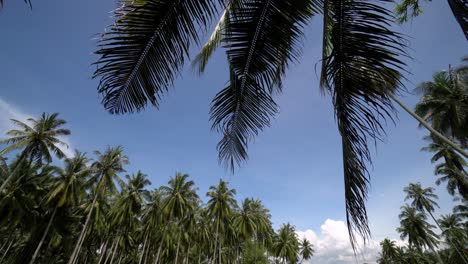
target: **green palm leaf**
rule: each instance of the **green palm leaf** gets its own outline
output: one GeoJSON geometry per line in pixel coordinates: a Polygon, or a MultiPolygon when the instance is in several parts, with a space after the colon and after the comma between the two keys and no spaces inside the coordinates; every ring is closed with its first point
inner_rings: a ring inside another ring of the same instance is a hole
{"type": "Polygon", "coordinates": [[[328,5],[329,19],[324,20],[332,25],[325,25],[324,29],[331,31],[324,34],[329,35],[331,51],[323,53],[330,55],[324,58],[322,73],[324,77],[322,81],[323,88],[329,91],[332,97],[339,130],[342,137],[343,159],[347,221],[350,238],[354,248],[356,240],[355,232],[359,233],[366,240],[370,234],[365,203],[367,195],[369,179],[368,166],[371,162],[371,157],[368,145],[369,140],[375,141],[380,139],[384,134],[382,123],[387,119],[392,119],[391,113],[393,109],[388,94],[395,92],[399,84],[400,72],[405,64],[398,57],[404,54],[401,36],[389,29],[389,23],[394,19],[389,11],[382,6],[390,2],[389,0],[370,1],[364,0],[329,0],[328,5]]]}
{"type": "Polygon", "coordinates": [[[150,0],[132,2],[122,1],[123,6],[114,12],[118,19],[103,36],[96,54],[100,55],[100,59],[95,63],[98,67],[93,77],[100,77],[98,92],[104,96],[103,103],[106,109],[112,113],[124,113],[138,111],[145,107],[149,102],[157,107],[159,98],[167,91],[184,64],[191,43],[198,40],[198,25],[205,26],[210,19],[215,9],[215,1],[207,0],[150,0]]]}

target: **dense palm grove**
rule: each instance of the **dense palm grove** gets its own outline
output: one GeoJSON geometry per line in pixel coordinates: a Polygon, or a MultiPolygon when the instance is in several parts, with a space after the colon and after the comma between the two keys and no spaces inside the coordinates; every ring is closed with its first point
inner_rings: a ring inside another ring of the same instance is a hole
{"type": "Polygon", "coordinates": [[[227,182],[220,180],[218,184],[210,187],[206,195],[208,202],[203,203],[197,192],[195,184],[188,175],[178,173],[169,179],[168,184],[151,190],[146,189],[151,184],[146,175],[139,171],[134,174],[125,174],[125,165],[129,162],[122,147],[110,147],[103,151],[95,151],[93,157],[78,151],[71,157],[66,157],[60,147],[65,145],[59,138],[71,132],[62,127],[67,123],[56,115],[43,114],[38,120],[31,119],[27,122],[12,120],[18,128],[8,132],[9,138],[0,142],[8,146],[0,152],[3,156],[13,151],[19,155],[10,155],[12,159],[1,158],[0,167],[0,263],[176,263],[295,263],[300,259],[310,259],[314,249],[308,240],[299,241],[294,226],[285,223],[275,234],[270,218],[269,210],[258,199],[245,199],[239,203],[235,198],[236,191],[230,188],[227,182]],[[53,161],[53,157],[62,158],[63,162],[53,161]]]}

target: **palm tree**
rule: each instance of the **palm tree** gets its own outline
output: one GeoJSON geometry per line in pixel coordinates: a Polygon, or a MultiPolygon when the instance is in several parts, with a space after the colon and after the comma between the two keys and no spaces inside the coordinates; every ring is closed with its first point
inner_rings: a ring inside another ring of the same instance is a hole
{"type": "Polygon", "coordinates": [[[394,241],[387,238],[380,242],[381,250],[380,256],[378,260],[378,264],[389,264],[398,263],[400,260],[401,255],[395,241],[394,241]]]}
{"type": "Polygon", "coordinates": [[[127,156],[123,155],[123,148],[119,146],[111,149],[109,146],[104,153],[97,151],[93,152],[97,155],[97,160],[92,165],[94,173],[90,181],[96,183],[93,193],[94,197],[84,225],[82,229],[74,250],[68,263],[73,264],[76,260],[80,249],[85,237],[85,232],[86,232],[95,206],[99,197],[104,197],[107,192],[115,191],[115,186],[114,181],[118,179],[117,173],[125,171],[122,165],[128,164],[128,160],[127,156]]]}
{"type": "Polygon", "coordinates": [[[427,223],[425,214],[416,209],[416,208],[406,205],[401,208],[402,210],[399,216],[400,220],[400,227],[397,228],[397,230],[400,234],[402,240],[408,238],[409,247],[413,247],[420,251],[424,248],[428,248],[432,250],[437,246],[437,235],[431,229],[435,227],[427,223]]]}
{"type": "Polygon", "coordinates": [[[79,202],[82,195],[83,197],[85,179],[91,172],[91,168],[86,165],[92,160],[86,157],[86,153],[82,153],[76,150],[74,158],[65,158],[65,167],[64,169],[57,167],[54,169],[57,171],[58,177],[55,178],[47,199],[47,203],[53,205],[53,211],[47,226],[30,262],[30,264],[34,263],[38,255],[44,241],[54,220],[57,210],[61,208],[68,208],[76,206],[79,202]]]}
{"type": "Polygon", "coordinates": [[[468,107],[468,81],[466,67],[461,67],[460,69],[438,72],[433,75],[433,81],[421,83],[416,89],[422,96],[415,108],[415,112],[422,117],[434,127],[438,131],[453,138],[458,139],[465,146],[468,136],[468,107]]]}
{"type": "Polygon", "coordinates": [[[462,157],[449,146],[443,142],[434,137],[430,136],[427,136],[423,138],[430,143],[427,147],[422,148],[422,150],[435,153],[431,160],[432,163],[435,163],[442,159],[444,161],[436,166],[435,175],[442,175],[436,182],[437,185],[439,185],[443,182],[447,182],[447,189],[450,194],[454,196],[456,188],[462,196],[468,196],[468,181],[466,178],[466,173],[465,168],[467,164],[464,158],[462,157]]]}
{"type": "MultiPolygon", "coordinates": [[[[52,152],[57,158],[61,159],[66,156],[60,148],[60,147],[68,147],[67,144],[60,140],[60,136],[70,135],[70,130],[62,128],[61,127],[66,124],[66,121],[58,118],[58,113],[54,113],[50,115],[43,113],[38,120],[31,118],[27,119],[31,124],[29,125],[21,121],[14,119],[10,120],[20,129],[14,129],[7,132],[9,139],[0,140],[0,144],[6,144],[8,146],[0,152],[0,156],[3,156],[8,153],[15,150],[22,150],[21,154],[18,161],[29,160],[30,163],[34,161],[38,162],[40,165],[44,161],[48,163],[52,162],[52,152]]],[[[0,193],[2,193],[5,187],[16,172],[16,168],[11,172],[10,176],[5,179],[0,187],[0,193]]]]}
{"type": "MultiPolygon", "coordinates": [[[[217,147],[220,161],[233,170],[248,159],[247,148],[254,137],[267,127],[278,111],[274,96],[282,91],[282,81],[289,65],[299,59],[301,42],[311,18],[323,13],[323,52],[321,76],[321,87],[331,95],[339,132],[341,136],[344,168],[346,209],[349,234],[354,245],[356,231],[367,238],[370,232],[365,207],[369,180],[368,165],[371,161],[368,140],[373,141],[384,136],[383,125],[384,119],[392,119],[392,100],[404,106],[394,95],[401,85],[400,78],[406,72],[403,60],[406,56],[403,36],[393,31],[390,25],[395,19],[386,7],[390,0],[206,0],[170,1],[148,0],[144,1],[122,1],[122,6],[115,10],[116,21],[103,35],[96,53],[100,56],[93,78],[100,78],[98,90],[103,96],[102,104],[110,113],[117,114],[141,111],[149,104],[157,108],[163,95],[169,90],[188,58],[192,45],[199,42],[199,34],[209,27],[216,14],[221,18],[196,60],[201,71],[217,48],[222,45],[226,50],[229,73],[228,85],[221,90],[212,101],[211,116],[212,128],[220,132],[221,138],[217,147]]],[[[463,155],[468,156],[463,149],[457,148],[463,155]]]]}
{"type": "Polygon", "coordinates": [[[299,247],[300,249],[299,254],[301,257],[301,261],[299,261],[300,263],[305,260],[307,261],[308,260],[313,256],[314,252],[313,246],[311,242],[305,238],[303,238],[300,242],[299,247]]]}
{"type": "MultiPolygon", "coordinates": [[[[170,177],[172,178],[168,181],[169,186],[161,186],[160,189],[164,198],[163,204],[164,208],[163,209],[167,218],[167,222],[175,220],[177,221],[177,225],[181,224],[182,221],[190,209],[194,207],[199,198],[194,187],[194,181],[187,181],[188,176],[190,175],[186,174],[176,173],[175,177],[170,177]]],[[[167,226],[169,225],[165,224],[163,232],[161,241],[157,252],[156,259],[155,263],[159,263],[159,259],[163,244],[166,238],[167,226]]],[[[178,230],[179,239],[180,238],[181,230],[178,230]]]]}
{"type": "Polygon", "coordinates": [[[146,190],[144,188],[151,183],[142,172],[138,171],[136,175],[126,175],[127,183],[122,186],[122,191],[116,200],[114,205],[110,212],[109,216],[112,233],[110,234],[114,239],[115,244],[114,251],[115,253],[119,247],[119,244],[131,244],[135,239],[135,231],[139,226],[139,217],[141,213],[143,203],[149,199],[150,193],[146,190]]]}
{"type": "Polygon", "coordinates": [[[227,229],[225,223],[227,223],[232,214],[232,210],[238,206],[234,197],[236,190],[234,189],[229,189],[227,181],[220,180],[217,186],[210,186],[209,191],[207,195],[210,199],[207,204],[207,209],[208,213],[214,220],[216,225],[215,234],[214,250],[212,258],[216,261],[216,254],[218,254],[219,264],[221,264],[221,247],[222,239],[220,235],[222,233],[227,229]]]}
{"type": "Polygon", "coordinates": [[[299,251],[299,243],[296,232],[294,227],[288,223],[281,226],[275,239],[273,247],[274,255],[281,260],[282,264],[291,263],[297,263],[297,258],[299,251]]]}
{"type": "MultiPolygon", "coordinates": [[[[411,183],[403,189],[406,194],[405,200],[412,200],[411,205],[418,210],[422,212],[427,212],[443,233],[444,231],[435,218],[432,213],[434,211],[434,207],[439,207],[435,201],[438,197],[434,192],[434,188],[428,187],[430,188],[422,188],[420,183],[411,183]]],[[[447,237],[452,245],[458,251],[463,259],[462,253],[458,249],[454,243],[454,242],[450,240],[450,237],[447,237]]]]}
{"type": "Polygon", "coordinates": [[[460,215],[454,214],[449,214],[447,215],[442,215],[438,222],[442,230],[443,230],[441,236],[445,238],[446,240],[451,242],[452,250],[461,257],[461,260],[466,263],[466,261],[468,258],[468,252],[465,247],[468,240],[468,236],[460,215]]]}

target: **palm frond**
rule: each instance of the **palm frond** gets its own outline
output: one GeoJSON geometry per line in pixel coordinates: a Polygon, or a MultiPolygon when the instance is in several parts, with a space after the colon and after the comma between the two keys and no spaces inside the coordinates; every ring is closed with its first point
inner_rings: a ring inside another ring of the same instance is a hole
{"type": "Polygon", "coordinates": [[[230,80],[228,86],[218,94],[212,102],[211,117],[213,128],[223,133],[223,137],[218,146],[220,160],[232,169],[243,161],[247,159],[247,146],[251,139],[255,136],[264,128],[270,126],[270,120],[277,111],[277,107],[270,94],[281,89],[281,79],[288,65],[296,59],[300,53],[299,43],[303,34],[302,30],[304,25],[313,14],[313,1],[291,0],[268,0],[264,1],[252,0],[241,0],[236,7],[230,10],[228,27],[223,39],[224,46],[227,50],[228,61],[230,66],[230,80]]]}
{"type": "Polygon", "coordinates": [[[449,5],[454,15],[464,34],[467,40],[468,40],[468,1],[464,0],[448,0],[449,5]]]}
{"type": "Polygon", "coordinates": [[[331,50],[328,57],[322,59],[326,62],[322,70],[325,77],[322,83],[332,96],[338,126],[342,139],[344,178],[347,220],[348,229],[353,248],[356,246],[356,233],[362,236],[365,242],[369,237],[370,233],[365,203],[367,196],[369,180],[369,173],[368,166],[372,163],[368,142],[381,139],[385,134],[382,123],[388,119],[392,120],[393,107],[387,94],[394,93],[400,84],[400,78],[404,65],[399,56],[404,55],[403,37],[389,29],[390,22],[394,19],[390,11],[382,7],[392,1],[388,0],[369,1],[365,0],[328,0],[331,26],[323,27],[331,30],[330,35],[331,50]]]}
{"type": "Polygon", "coordinates": [[[134,2],[122,1],[122,7],[115,10],[116,21],[102,37],[97,53],[101,58],[95,63],[98,67],[94,74],[94,78],[101,78],[98,90],[104,97],[102,102],[105,108],[112,113],[124,113],[138,111],[144,108],[149,102],[156,107],[161,96],[167,91],[180,71],[187,57],[190,44],[198,41],[198,26],[206,26],[215,11],[215,0],[150,0],[142,2],[134,2]]]}

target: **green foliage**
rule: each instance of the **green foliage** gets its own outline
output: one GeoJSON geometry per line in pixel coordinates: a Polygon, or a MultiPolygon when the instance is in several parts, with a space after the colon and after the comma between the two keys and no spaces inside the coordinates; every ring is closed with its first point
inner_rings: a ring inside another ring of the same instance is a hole
{"type": "MultiPolygon", "coordinates": [[[[10,162],[5,158],[0,158],[0,182],[10,176],[10,182],[0,194],[0,263],[134,263],[207,263],[267,263],[275,259],[286,259],[290,262],[298,258],[299,244],[293,227],[288,224],[275,235],[268,210],[259,199],[245,198],[240,209],[235,198],[236,190],[230,188],[227,182],[220,180],[218,185],[210,187],[207,193],[208,203],[204,205],[198,195],[196,185],[187,174],[177,173],[166,185],[147,190],[150,183],[148,176],[140,171],[121,178],[128,160],[122,147],[108,147],[104,152],[96,151],[92,157],[78,151],[71,157],[54,161],[55,166],[44,164],[44,158],[48,149],[40,148],[32,154],[21,155],[10,162]],[[275,250],[281,248],[276,256],[275,250]],[[39,158],[30,159],[31,155],[39,158]]],[[[32,131],[26,123],[14,121],[21,129],[14,133],[24,133],[32,131]]],[[[307,243],[301,254],[307,257],[312,246],[307,243]]],[[[6,139],[6,149],[18,142],[6,139]]]]}

